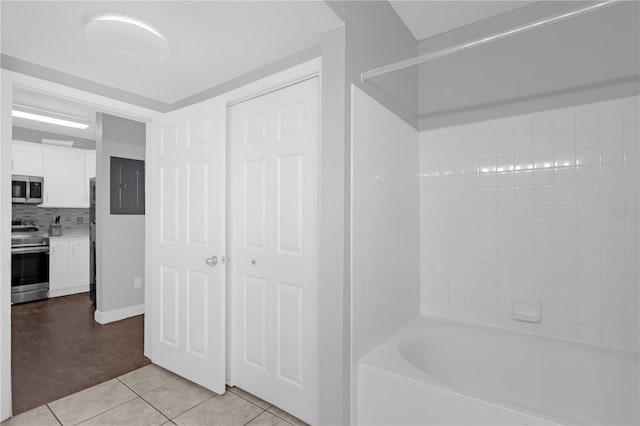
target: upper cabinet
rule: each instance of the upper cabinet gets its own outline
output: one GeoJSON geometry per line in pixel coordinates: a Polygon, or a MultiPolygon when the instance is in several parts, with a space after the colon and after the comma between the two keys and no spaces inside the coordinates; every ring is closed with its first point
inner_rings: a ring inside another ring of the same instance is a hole
{"type": "Polygon", "coordinates": [[[89,151],[85,149],[85,170],[87,179],[96,177],[96,152],[93,150],[89,151]]]}
{"type": "Polygon", "coordinates": [[[75,208],[89,208],[89,179],[96,176],[96,155],[94,150],[49,146],[34,143],[14,142],[12,146],[12,175],[43,176],[43,203],[38,206],[42,207],[75,208]]]}
{"type": "Polygon", "coordinates": [[[85,175],[85,156],[83,151],[79,150],[70,150],[54,149],[44,148],[44,163],[43,202],[42,207],[58,207],[63,208],[88,206],[88,198],[85,202],[85,187],[84,183],[85,175]]]}
{"type": "Polygon", "coordinates": [[[38,144],[18,143],[12,143],[12,175],[38,176],[43,177],[43,146],[38,144]]]}

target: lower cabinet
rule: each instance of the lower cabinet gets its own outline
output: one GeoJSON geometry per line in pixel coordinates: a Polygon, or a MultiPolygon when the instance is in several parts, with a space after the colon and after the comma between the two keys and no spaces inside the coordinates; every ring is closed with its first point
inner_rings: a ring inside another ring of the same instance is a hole
{"type": "Polygon", "coordinates": [[[89,270],[90,266],[89,241],[89,236],[84,237],[54,237],[50,238],[50,259],[49,296],[54,297],[84,292],[89,291],[89,270]]]}

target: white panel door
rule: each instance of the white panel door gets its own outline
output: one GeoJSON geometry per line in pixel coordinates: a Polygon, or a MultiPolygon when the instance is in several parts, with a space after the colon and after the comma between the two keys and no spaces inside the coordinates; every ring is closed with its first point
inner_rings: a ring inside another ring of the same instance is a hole
{"type": "Polygon", "coordinates": [[[151,188],[151,219],[152,238],[150,254],[152,314],[151,358],[153,362],[220,394],[225,393],[225,267],[222,260],[225,253],[224,213],[225,209],[225,135],[226,113],[222,100],[214,99],[199,104],[158,116],[151,124],[150,141],[151,161],[147,186],[151,188]]]}
{"type": "Polygon", "coordinates": [[[318,156],[318,79],[312,79],[236,105],[229,109],[229,142],[232,168],[231,213],[229,217],[232,222],[232,273],[234,324],[234,384],[313,424],[317,422],[317,312],[318,156]]]}

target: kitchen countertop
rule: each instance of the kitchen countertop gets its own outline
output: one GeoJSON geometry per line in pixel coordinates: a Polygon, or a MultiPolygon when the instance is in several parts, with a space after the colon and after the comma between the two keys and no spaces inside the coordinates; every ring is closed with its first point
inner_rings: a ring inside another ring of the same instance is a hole
{"type": "MultiPolygon", "coordinates": [[[[76,238],[89,237],[89,226],[86,227],[62,228],[62,234],[59,236],[50,236],[51,239],[60,238],[76,238]]],[[[45,234],[48,235],[48,232],[45,234]]]]}

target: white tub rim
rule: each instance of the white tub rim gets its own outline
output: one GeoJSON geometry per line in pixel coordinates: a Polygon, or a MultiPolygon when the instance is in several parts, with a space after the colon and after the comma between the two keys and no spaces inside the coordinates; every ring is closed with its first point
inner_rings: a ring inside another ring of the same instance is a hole
{"type": "Polygon", "coordinates": [[[469,406],[489,413],[508,417],[515,422],[524,424],[557,425],[566,424],[541,412],[537,412],[500,400],[496,400],[458,387],[428,373],[410,363],[405,357],[407,349],[416,341],[428,335],[428,325],[471,328],[504,335],[512,335],[518,338],[537,339],[542,342],[566,345],[616,356],[636,362],[640,361],[640,354],[624,350],[577,342],[572,340],[558,338],[525,331],[515,330],[425,315],[420,315],[414,318],[375,349],[360,360],[357,364],[358,373],[368,374],[389,380],[396,384],[432,394],[454,401],[460,401],[469,406]]]}
{"type": "Polygon", "coordinates": [[[524,338],[536,340],[553,344],[559,344],[586,349],[627,359],[638,362],[640,362],[640,354],[626,349],[620,349],[593,344],[580,342],[575,340],[541,334],[534,332],[523,330],[516,330],[509,328],[469,322],[465,321],[439,317],[428,315],[419,315],[411,320],[380,346],[388,344],[392,341],[396,343],[404,355],[411,344],[428,334],[423,327],[409,336],[406,335],[410,329],[417,328],[415,324],[421,324],[427,321],[434,324],[441,325],[445,325],[475,329],[491,333],[499,333],[505,335],[511,335],[517,338],[524,338]],[[404,337],[399,339],[400,334],[404,337]]]}

